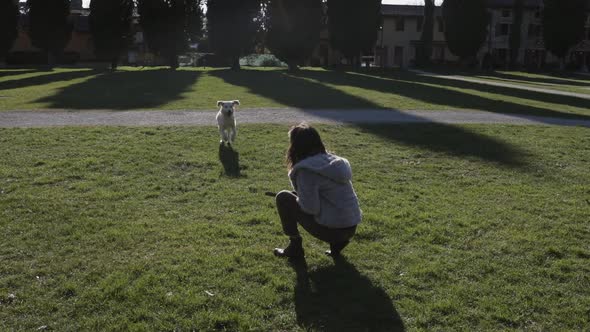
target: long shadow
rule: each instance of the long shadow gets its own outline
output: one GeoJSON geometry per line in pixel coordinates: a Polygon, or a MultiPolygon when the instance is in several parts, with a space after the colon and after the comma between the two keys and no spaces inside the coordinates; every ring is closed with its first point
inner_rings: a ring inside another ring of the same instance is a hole
{"type": "Polygon", "coordinates": [[[31,73],[37,71],[33,69],[0,69],[0,78],[3,78],[11,76],[26,74],[31,73]]]}
{"type": "Polygon", "coordinates": [[[36,102],[49,102],[51,108],[73,109],[77,110],[96,109],[126,110],[157,107],[182,98],[182,93],[186,92],[197,80],[200,76],[200,72],[183,70],[173,71],[166,69],[151,69],[147,70],[119,71],[115,72],[106,71],[86,81],[65,87],[55,94],[40,99],[36,102]]]}
{"type": "MultiPolygon", "coordinates": [[[[221,70],[210,73],[231,84],[248,88],[251,93],[269,98],[291,107],[306,109],[335,108],[380,109],[380,106],[366,99],[347,94],[332,87],[288,74],[283,71],[249,71],[245,74],[228,70],[221,70]]],[[[428,126],[428,135],[411,134],[406,130],[407,134],[400,134],[399,126],[394,129],[390,126],[356,125],[366,131],[406,145],[415,146],[459,156],[471,156],[510,167],[520,168],[526,166],[523,157],[526,153],[516,147],[494,138],[478,134],[461,127],[442,123],[433,123],[428,126]],[[443,134],[453,139],[444,139],[443,134]],[[473,147],[466,147],[470,143],[473,147]]],[[[313,116],[322,116],[328,119],[339,120],[332,112],[315,112],[313,116]]],[[[418,122],[424,122],[423,118],[403,113],[403,117],[409,121],[418,122]]],[[[358,78],[351,75],[344,75],[349,85],[354,85],[358,78]]],[[[410,88],[410,84],[405,84],[406,88],[410,88]]],[[[401,112],[394,110],[390,112],[401,112]]]]}
{"type": "Polygon", "coordinates": [[[532,83],[545,83],[550,84],[565,85],[585,87],[590,87],[590,79],[586,82],[582,82],[582,79],[563,77],[548,78],[536,77],[530,77],[512,74],[508,73],[494,72],[489,76],[495,77],[502,78],[510,80],[515,80],[524,81],[532,83]]]}
{"type": "Polygon", "coordinates": [[[219,144],[219,159],[222,165],[224,170],[224,174],[229,177],[233,177],[237,178],[242,176],[239,161],[239,153],[232,148],[233,147],[228,147],[223,144],[219,144]]]}
{"type": "Polygon", "coordinates": [[[325,109],[329,108],[350,109],[383,108],[365,99],[346,94],[338,90],[329,88],[322,85],[311,82],[307,82],[290,75],[286,71],[280,70],[267,71],[253,70],[236,71],[228,70],[216,70],[210,72],[210,75],[218,77],[231,84],[249,88],[253,93],[264,96],[292,107],[312,109],[325,109]]]}
{"type": "Polygon", "coordinates": [[[343,257],[335,260],[335,265],[322,268],[309,272],[304,259],[290,261],[296,273],[297,281],[294,294],[296,315],[299,326],[306,330],[337,331],[386,331],[390,332],[405,331],[404,324],[391,299],[383,289],[376,285],[368,278],[361,273],[343,257]]]}
{"type": "Polygon", "coordinates": [[[0,83],[0,90],[23,88],[54,83],[60,81],[69,81],[74,79],[86,77],[99,74],[102,71],[93,69],[84,69],[82,70],[70,71],[66,72],[58,71],[43,71],[38,75],[30,77],[8,80],[0,83]]]}
{"type": "MultiPolygon", "coordinates": [[[[574,96],[570,96],[555,94],[548,92],[533,91],[515,88],[495,86],[483,83],[470,82],[455,80],[447,80],[443,78],[439,78],[422,76],[418,76],[416,81],[429,84],[437,84],[464,89],[469,89],[513,97],[563,105],[567,105],[584,109],[590,109],[590,99],[582,98],[574,96]]],[[[560,113],[564,115],[556,115],[562,117],[569,113],[560,113]]],[[[547,87],[544,89],[551,89],[547,87]]]]}
{"type": "Polygon", "coordinates": [[[528,105],[518,104],[503,100],[497,100],[458,91],[451,90],[443,87],[450,87],[488,92],[496,94],[552,103],[570,105],[585,109],[590,109],[590,100],[579,98],[509,88],[489,86],[489,85],[416,75],[408,73],[399,73],[398,77],[388,73],[372,73],[368,74],[347,72],[334,72],[324,74],[320,72],[309,71],[300,73],[298,77],[310,79],[336,85],[351,85],[356,87],[398,95],[434,104],[438,104],[459,109],[473,109],[525,117],[533,116],[542,117],[555,117],[569,119],[590,120],[590,115],[586,115],[566,113],[555,110],[528,105]]]}

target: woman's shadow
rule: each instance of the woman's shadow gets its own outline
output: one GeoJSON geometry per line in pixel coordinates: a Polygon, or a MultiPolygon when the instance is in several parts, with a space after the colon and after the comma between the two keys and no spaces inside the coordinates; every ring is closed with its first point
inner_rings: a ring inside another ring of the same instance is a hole
{"type": "Polygon", "coordinates": [[[219,159],[223,166],[225,175],[231,177],[242,177],[241,173],[239,161],[239,153],[230,146],[226,146],[225,144],[221,143],[219,146],[219,159]]]}
{"type": "Polygon", "coordinates": [[[363,275],[343,257],[335,259],[335,264],[309,272],[304,258],[290,262],[297,275],[297,284],[295,288],[295,307],[298,324],[305,329],[328,331],[405,331],[403,323],[390,298],[385,291],[363,275]]]}

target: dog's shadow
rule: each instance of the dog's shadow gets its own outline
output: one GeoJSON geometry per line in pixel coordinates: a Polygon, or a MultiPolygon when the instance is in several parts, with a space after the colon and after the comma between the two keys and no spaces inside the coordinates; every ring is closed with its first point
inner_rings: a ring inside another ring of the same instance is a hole
{"type": "Polygon", "coordinates": [[[239,161],[239,153],[230,146],[226,146],[225,144],[219,144],[219,159],[223,167],[223,175],[230,177],[242,177],[239,161]]]}

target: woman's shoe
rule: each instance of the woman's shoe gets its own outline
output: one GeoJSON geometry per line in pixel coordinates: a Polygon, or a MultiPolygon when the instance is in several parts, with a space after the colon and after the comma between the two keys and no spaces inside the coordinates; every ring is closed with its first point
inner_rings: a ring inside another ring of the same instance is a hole
{"type": "Polygon", "coordinates": [[[304,256],[304,251],[302,245],[302,238],[300,237],[298,238],[291,238],[289,244],[286,248],[275,248],[273,252],[274,252],[275,256],[282,257],[289,257],[291,258],[296,257],[300,257],[304,256]]]}
{"type": "Polygon", "coordinates": [[[344,242],[330,243],[330,250],[328,250],[324,253],[327,255],[332,257],[336,257],[340,256],[341,251],[349,244],[349,241],[342,241],[344,242]]]}

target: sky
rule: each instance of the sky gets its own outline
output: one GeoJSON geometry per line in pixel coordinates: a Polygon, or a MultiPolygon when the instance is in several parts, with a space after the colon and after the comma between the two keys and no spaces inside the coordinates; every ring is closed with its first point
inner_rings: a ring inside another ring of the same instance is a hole
{"type": "MultiPolygon", "coordinates": [[[[383,0],[382,4],[404,4],[417,5],[421,5],[423,4],[423,0],[383,0]]],[[[88,7],[90,0],[83,0],[83,5],[84,7],[88,7]]],[[[439,5],[443,1],[441,0],[436,0],[436,4],[439,5]]]]}

